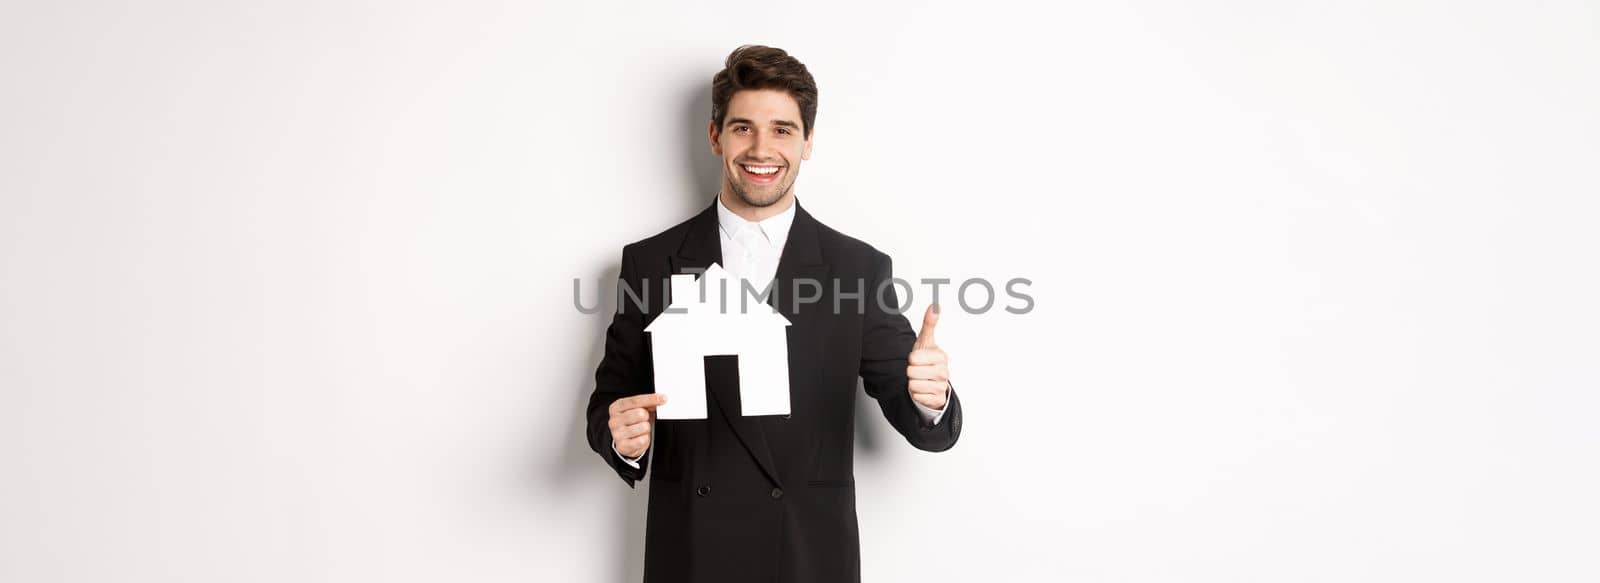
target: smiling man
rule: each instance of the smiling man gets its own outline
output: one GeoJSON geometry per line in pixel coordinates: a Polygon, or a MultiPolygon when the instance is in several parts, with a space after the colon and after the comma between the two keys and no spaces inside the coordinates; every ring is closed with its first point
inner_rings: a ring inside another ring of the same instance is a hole
{"type": "Polygon", "coordinates": [[[622,301],[606,334],[605,351],[587,409],[587,438],[592,448],[631,486],[652,469],[646,532],[645,580],[651,582],[859,582],[860,561],[853,473],[854,405],[857,378],[887,420],[913,447],[930,452],[951,449],[960,435],[963,413],[948,379],[947,355],[935,343],[936,306],[925,312],[919,333],[899,311],[888,255],[821,224],[799,205],[794,190],[802,162],[811,156],[817,103],[816,84],[804,65],[781,49],[746,45],[734,51],[714,78],[708,140],[723,164],[721,188],[715,200],[700,214],[659,234],[624,247],[619,282],[643,301],[622,301]],[[650,345],[644,328],[667,307],[670,275],[699,272],[715,262],[756,289],[770,289],[767,301],[786,317],[791,414],[779,416],[741,416],[737,364],[728,357],[706,357],[707,420],[656,422],[655,410],[665,399],[654,387],[650,345]]]}

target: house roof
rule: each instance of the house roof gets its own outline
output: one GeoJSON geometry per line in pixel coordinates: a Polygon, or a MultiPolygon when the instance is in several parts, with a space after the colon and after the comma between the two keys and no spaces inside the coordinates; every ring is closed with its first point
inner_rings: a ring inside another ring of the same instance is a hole
{"type": "Polygon", "coordinates": [[[791,326],[788,319],[770,305],[742,292],[744,281],[733,277],[717,263],[712,263],[697,281],[693,275],[685,274],[673,275],[671,279],[671,301],[668,308],[644,329],[653,332],[685,326],[791,326]]]}

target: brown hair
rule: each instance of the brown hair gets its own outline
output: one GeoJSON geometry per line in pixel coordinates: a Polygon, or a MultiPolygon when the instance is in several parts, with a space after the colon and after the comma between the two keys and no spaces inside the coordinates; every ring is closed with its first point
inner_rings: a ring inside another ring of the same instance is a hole
{"type": "Polygon", "coordinates": [[[741,90],[775,89],[785,91],[797,102],[801,113],[803,134],[809,139],[815,119],[817,104],[817,88],[814,80],[805,65],[781,49],[758,45],[744,45],[730,53],[722,70],[714,75],[712,85],[712,120],[720,132],[726,113],[728,104],[734,94],[741,90]]]}

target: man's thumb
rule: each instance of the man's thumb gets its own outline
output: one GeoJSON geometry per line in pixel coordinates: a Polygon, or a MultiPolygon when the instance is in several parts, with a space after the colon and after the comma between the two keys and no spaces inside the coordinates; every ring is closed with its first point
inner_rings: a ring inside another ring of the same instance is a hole
{"type": "Polygon", "coordinates": [[[925,313],[921,329],[915,343],[915,348],[926,348],[936,346],[935,339],[935,328],[939,319],[939,313],[938,304],[930,304],[925,313]]]}

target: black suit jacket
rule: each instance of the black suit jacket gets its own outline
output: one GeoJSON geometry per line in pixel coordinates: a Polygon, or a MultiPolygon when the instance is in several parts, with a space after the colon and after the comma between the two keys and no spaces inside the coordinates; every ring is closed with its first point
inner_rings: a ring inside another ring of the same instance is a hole
{"type": "Polygon", "coordinates": [[[892,274],[890,257],[822,224],[798,205],[776,272],[770,303],[791,320],[788,335],[791,415],[742,417],[735,357],[706,357],[708,419],[657,422],[649,455],[636,470],[618,458],[611,446],[608,406],[617,399],[654,391],[649,336],[642,331],[666,306],[669,276],[722,262],[715,202],[703,212],[657,235],[624,247],[620,279],[646,301],[642,307],[625,294],[606,334],[605,351],[587,409],[587,437],[592,449],[632,487],[653,466],[646,529],[645,582],[859,582],[859,549],[853,473],[854,402],[857,377],[892,426],[915,448],[939,452],[954,447],[962,427],[962,410],[953,390],[942,420],[926,427],[907,391],[906,360],[916,336],[906,317],[891,310],[899,303],[893,285],[887,286],[880,303],[875,295],[892,274]]]}

